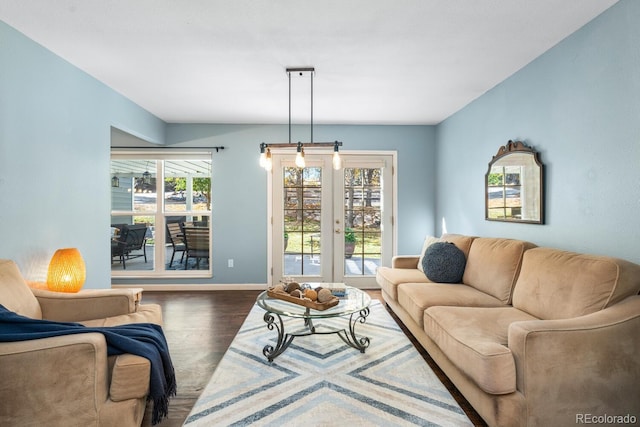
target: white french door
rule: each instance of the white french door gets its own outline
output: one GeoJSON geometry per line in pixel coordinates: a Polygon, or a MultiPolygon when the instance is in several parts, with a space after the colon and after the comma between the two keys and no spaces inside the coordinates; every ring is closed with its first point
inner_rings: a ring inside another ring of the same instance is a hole
{"type": "Polygon", "coordinates": [[[393,249],[394,165],[394,154],[341,154],[343,167],[337,171],[332,168],[332,155],[307,153],[305,157],[306,164],[304,168],[295,167],[293,155],[273,153],[273,174],[269,182],[271,201],[270,239],[271,243],[269,283],[276,283],[284,279],[302,282],[344,282],[351,286],[366,288],[376,287],[375,276],[377,268],[384,264],[389,265],[393,249]]]}

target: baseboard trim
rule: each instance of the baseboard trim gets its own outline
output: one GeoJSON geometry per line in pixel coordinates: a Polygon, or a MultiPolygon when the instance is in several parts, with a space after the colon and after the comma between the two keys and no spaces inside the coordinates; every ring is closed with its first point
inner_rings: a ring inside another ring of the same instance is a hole
{"type": "Polygon", "coordinates": [[[267,283],[259,284],[216,284],[196,285],[174,284],[143,284],[112,284],[112,288],[116,289],[129,288],[135,288],[142,289],[145,291],[170,291],[174,292],[179,291],[219,291],[238,290],[267,290],[267,283]]]}

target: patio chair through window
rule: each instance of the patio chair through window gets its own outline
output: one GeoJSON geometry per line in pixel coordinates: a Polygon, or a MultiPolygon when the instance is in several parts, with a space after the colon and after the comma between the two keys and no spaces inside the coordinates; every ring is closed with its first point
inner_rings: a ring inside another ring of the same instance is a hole
{"type": "Polygon", "coordinates": [[[171,268],[173,263],[176,252],[182,252],[180,263],[184,261],[186,246],[184,242],[184,235],[179,222],[166,223],[167,234],[168,240],[172,247],[172,252],[171,259],[169,264],[169,268],[171,268]]]}
{"type": "Polygon", "coordinates": [[[111,253],[112,261],[113,263],[113,258],[118,257],[119,261],[123,264],[123,269],[126,269],[126,260],[139,257],[144,257],[144,262],[147,263],[146,248],[146,242],[147,226],[144,224],[135,224],[133,225],[123,225],[120,229],[120,236],[116,239],[112,240],[111,247],[111,253]],[[135,253],[138,251],[142,251],[142,253],[135,253]]]}
{"type": "Polygon", "coordinates": [[[189,258],[196,258],[196,269],[200,269],[200,259],[205,258],[209,263],[209,250],[210,244],[209,240],[210,230],[208,227],[195,227],[185,226],[183,227],[186,249],[185,271],[188,268],[189,258]]]}

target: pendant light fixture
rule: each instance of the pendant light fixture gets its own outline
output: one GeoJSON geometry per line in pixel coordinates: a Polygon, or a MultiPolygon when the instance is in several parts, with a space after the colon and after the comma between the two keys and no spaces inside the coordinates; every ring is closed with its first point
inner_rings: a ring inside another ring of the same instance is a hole
{"type": "Polygon", "coordinates": [[[151,180],[152,176],[150,172],[148,170],[148,162],[147,162],[145,171],[142,175],[143,183],[148,185],[151,184],[151,180]]]}
{"type": "Polygon", "coordinates": [[[143,180],[144,184],[151,184],[151,175],[149,171],[145,171],[142,175],[143,180]]]}
{"type": "Polygon", "coordinates": [[[337,170],[341,169],[342,165],[342,161],[339,155],[338,145],[336,144],[335,143],[332,161],[333,167],[336,171],[337,170]]]}
{"type": "Polygon", "coordinates": [[[342,145],[341,141],[327,142],[313,142],[313,81],[315,70],[312,66],[302,68],[286,68],[289,82],[289,143],[260,143],[260,166],[269,171],[273,170],[271,148],[295,148],[296,152],[295,165],[300,168],[304,168],[306,164],[304,156],[305,154],[305,148],[333,147],[333,157],[332,162],[334,169],[339,169],[343,166],[339,153],[339,149],[342,145]],[[291,79],[293,73],[302,76],[309,74],[310,78],[310,91],[311,95],[310,110],[310,141],[293,143],[291,140],[291,79]]]}

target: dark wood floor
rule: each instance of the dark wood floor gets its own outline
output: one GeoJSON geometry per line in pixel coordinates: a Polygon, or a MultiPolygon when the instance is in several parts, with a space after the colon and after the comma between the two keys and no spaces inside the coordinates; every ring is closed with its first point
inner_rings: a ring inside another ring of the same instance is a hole
{"type": "MultiPolygon", "coordinates": [[[[177,378],[178,388],[177,395],[170,400],[169,415],[158,427],[173,427],[181,426],[225,353],[254,303],[259,291],[209,291],[187,292],[154,292],[146,291],[143,295],[143,303],[159,303],[162,307],[164,323],[163,328],[168,342],[177,378]]],[[[428,363],[476,426],[487,426],[484,422],[406,329],[401,324],[395,316],[390,312],[428,363]]],[[[151,426],[150,417],[150,405],[148,405],[143,426],[151,426]]],[[[368,291],[372,298],[382,299],[379,291],[368,291]]]]}

